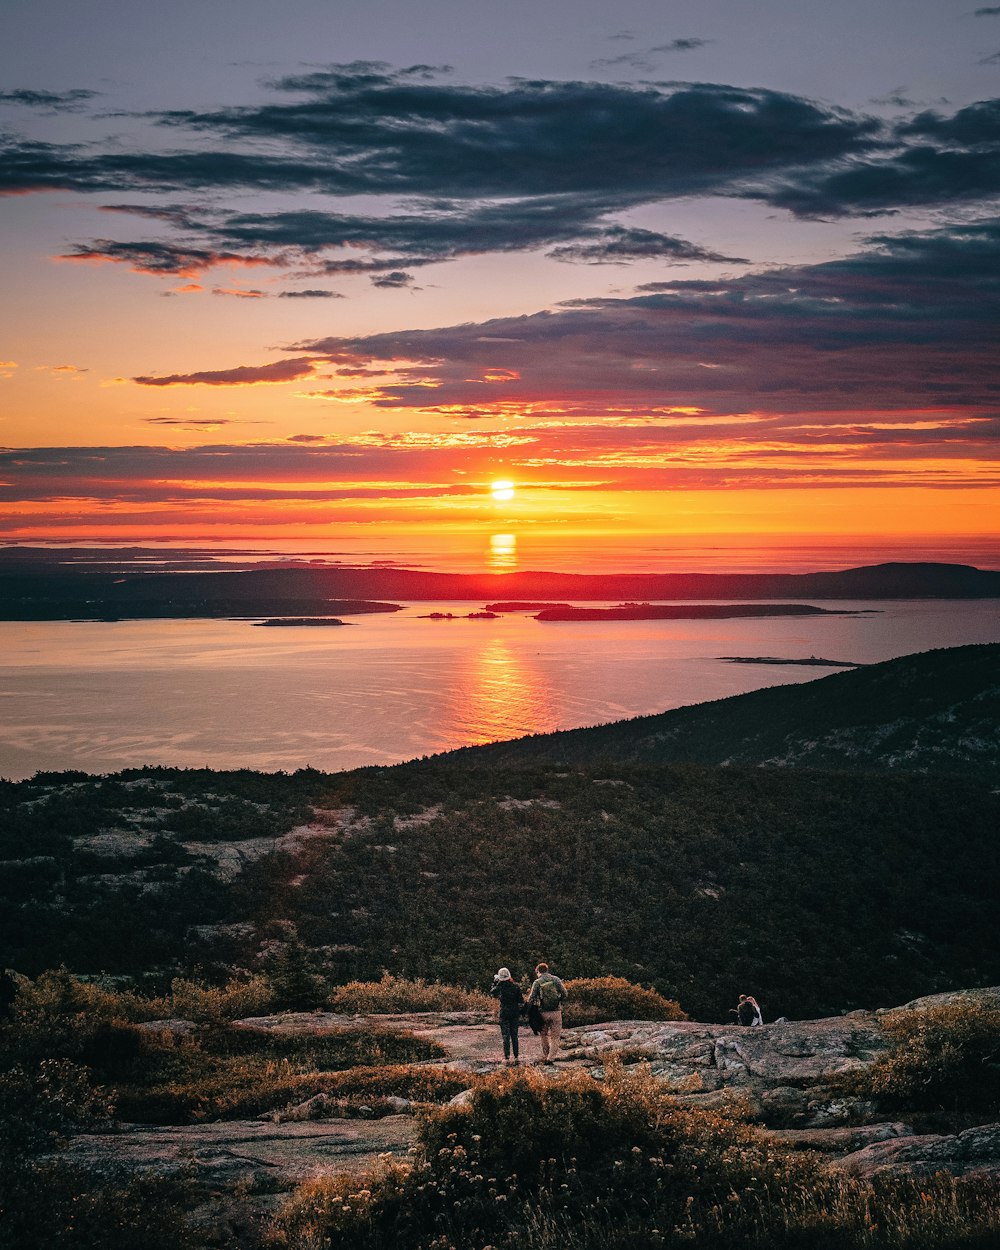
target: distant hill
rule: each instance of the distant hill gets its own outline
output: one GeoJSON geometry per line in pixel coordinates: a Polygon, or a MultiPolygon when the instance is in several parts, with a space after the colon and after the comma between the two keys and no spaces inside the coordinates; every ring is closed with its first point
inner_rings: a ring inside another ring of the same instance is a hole
{"type": "Polygon", "coordinates": [[[724,699],[591,728],[540,735],[448,753],[447,759],[477,764],[592,763],[660,764],[686,762],[859,770],[900,769],[918,772],[963,774],[1000,780],[1000,643],[928,651],[794,685],[768,688],[724,699]]]}
{"type": "Polygon", "coordinates": [[[958,564],[924,563],[889,563],[825,573],[783,574],[569,574],[531,571],[500,574],[451,574],[404,568],[307,566],[242,568],[236,571],[202,566],[199,572],[165,570],[144,564],[141,552],[132,553],[116,565],[66,562],[64,553],[11,548],[0,551],[0,619],[207,617],[251,615],[330,615],[330,600],[471,600],[486,603],[497,600],[630,601],[883,600],[917,598],[1000,598],[1000,573],[958,564]]]}

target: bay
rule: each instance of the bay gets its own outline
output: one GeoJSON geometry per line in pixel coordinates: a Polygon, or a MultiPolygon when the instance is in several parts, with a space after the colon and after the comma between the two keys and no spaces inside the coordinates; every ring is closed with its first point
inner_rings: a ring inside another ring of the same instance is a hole
{"type": "Polygon", "coordinates": [[[466,745],[609,721],[724,697],[767,686],[812,680],[837,670],[811,667],[731,664],[720,656],[771,656],[871,663],[937,647],[1000,641],[998,601],[920,601],[817,603],[859,615],[743,619],[542,623],[517,613],[490,620],[425,620],[430,611],[462,614],[482,609],[482,603],[409,604],[398,614],[355,617],[343,628],[256,629],[249,621],[155,620],[128,622],[0,622],[0,776],[17,780],[40,770],[80,769],[98,774],[148,764],[289,771],[308,766],[330,771],[399,761],[466,745]]]}

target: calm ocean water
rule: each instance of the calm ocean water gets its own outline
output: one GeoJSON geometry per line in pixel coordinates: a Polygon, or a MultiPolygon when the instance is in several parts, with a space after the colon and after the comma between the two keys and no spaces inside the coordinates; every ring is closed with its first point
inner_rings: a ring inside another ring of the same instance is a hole
{"type": "Polygon", "coordinates": [[[1000,641],[1000,602],[923,600],[887,603],[821,603],[824,608],[877,609],[874,615],[708,621],[542,623],[518,614],[491,621],[418,619],[435,609],[458,614],[482,608],[482,603],[412,604],[398,614],[355,617],[349,627],[325,629],[263,629],[238,621],[185,621],[0,623],[0,776],[16,780],[40,770],[82,769],[100,773],[146,764],[293,770],[307,765],[329,771],[394,762],[459,746],[651,713],[772,685],[816,679],[835,669],[727,664],[720,656],[818,657],[864,663],[943,646],[1000,641]]]}

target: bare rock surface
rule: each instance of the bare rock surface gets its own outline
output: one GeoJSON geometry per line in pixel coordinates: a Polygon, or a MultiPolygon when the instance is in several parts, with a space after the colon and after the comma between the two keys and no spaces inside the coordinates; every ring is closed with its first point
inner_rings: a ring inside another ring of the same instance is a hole
{"type": "Polygon", "coordinates": [[[405,1154],[415,1138],[414,1121],[410,1116],[397,1115],[369,1121],[346,1120],[273,1122],[249,1121],[173,1126],[122,1125],[116,1132],[79,1135],[71,1141],[66,1158],[109,1173],[122,1171],[191,1178],[205,1191],[239,1186],[256,1193],[282,1191],[301,1181],[317,1176],[360,1169],[382,1154],[405,1154]]]}
{"type": "Polygon", "coordinates": [[[879,1175],[906,1175],[927,1176],[946,1171],[952,1175],[1000,1180],[1000,1124],[993,1123],[974,1127],[953,1135],[928,1134],[911,1136],[872,1143],[840,1160],[838,1166],[852,1175],[867,1177],[879,1175]]]}
{"type": "MultiPolygon", "coordinates": [[[[331,1012],[287,1013],[265,1017],[252,1017],[235,1022],[238,1026],[284,1034],[295,1034],[363,1028],[407,1032],[443,1047],[444,1057],[440,1062],[472,1072],[491,1071],[503,1058],[498,1026],[491,1013],[475,1011],[351,1015],[331,1012]]],[[[526,1052],[533,1047],[530,1031],[521,1030],[522,1047],[526,1052]]],[[[532,1053],[537,1052],[536,1042],[532,1053]]]]}
{"type": "Polygon", "coordinates": [[[785,1022],[749,1028],[732,1025],[709,1025],[693,1022],[624,1021],[569,1030],[565,1037],[566,1054],[602,1061],[610,1054],[645,1057],[653,1073],[676,1084],[683,1102],[715,1108],[739,1096],[753,1115],[774,1126],[806,1128],[845,1124],[865,1116],[867,1106],[835,1089],[836,1079],[865,1067],[888,1046],[874,1013],[855,1013],[849,1016],[812,1021],[785,1022]]]}
{"type": "Polygon", "coordinates": [[[870,1144],[901,1138],[911,1138],[915,1135],[912,1126],[903,1122],[885,1122],[866,1125],[847,1126],[821,1129],[783,1129],[761,1130],[766,1137],[778,1144],[796,1150],[808,1150],[831,1155],[845,1155],[862,1150],[870,1144]]]}

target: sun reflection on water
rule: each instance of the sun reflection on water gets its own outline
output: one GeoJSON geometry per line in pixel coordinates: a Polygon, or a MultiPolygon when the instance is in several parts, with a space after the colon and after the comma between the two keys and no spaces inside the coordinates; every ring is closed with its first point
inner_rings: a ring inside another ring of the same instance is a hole
{"type": "Polygon", "coordinates": [[[509,571],[517,567],[517,540],[516,535],[508,533],[491,535],[489,542],[488,564],[491,571],[509,571]]]}
{"type": "Polygon", "coordinates": [[[480,650],[467,652],[448,708],[443,709],[446,719],[442,726],[447,736],[459,741],[482,743],[510,738],[537,731],[540,726],[553,727],[555,716],[551,682],[545,673],[522,651],[513,649],[501,638],[493,638],[480,650]]]}

